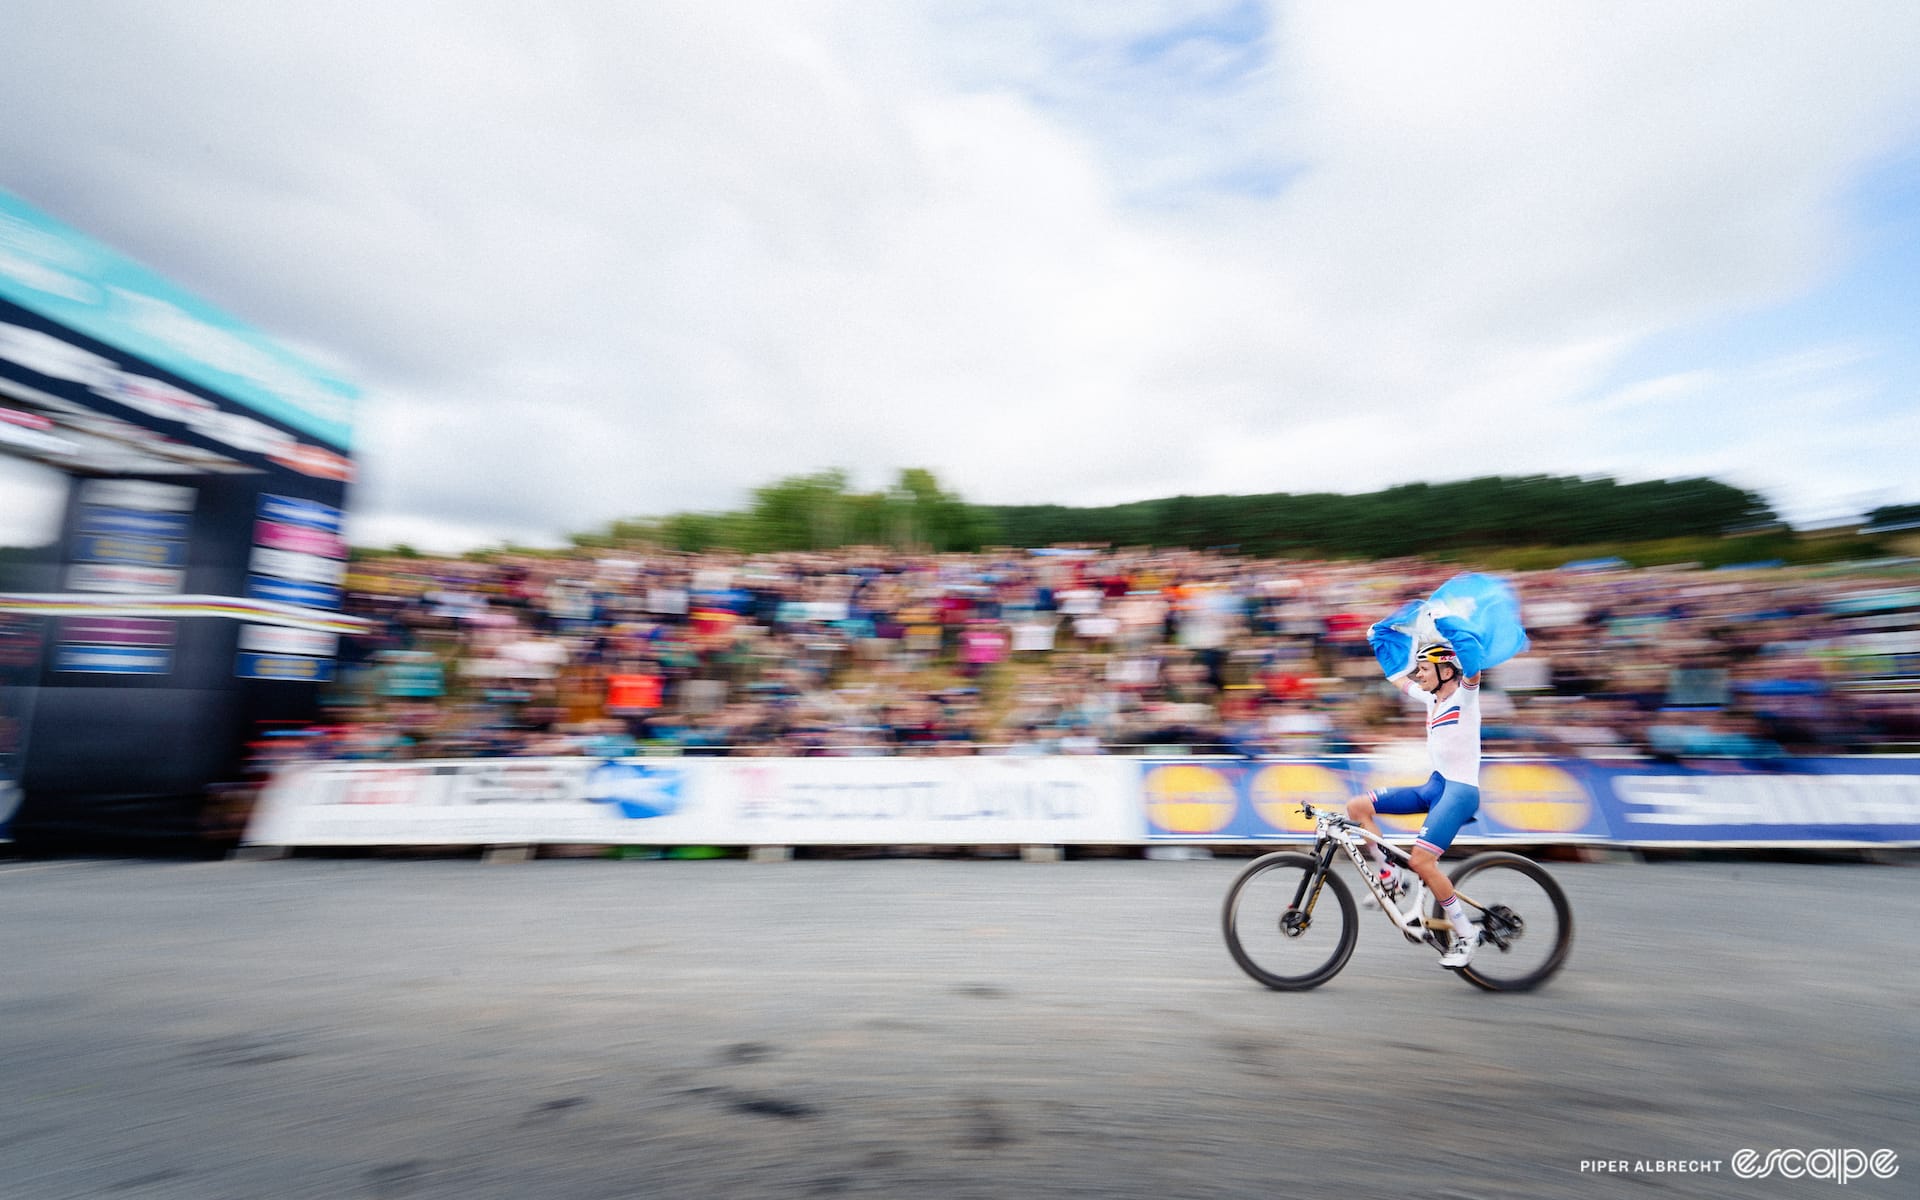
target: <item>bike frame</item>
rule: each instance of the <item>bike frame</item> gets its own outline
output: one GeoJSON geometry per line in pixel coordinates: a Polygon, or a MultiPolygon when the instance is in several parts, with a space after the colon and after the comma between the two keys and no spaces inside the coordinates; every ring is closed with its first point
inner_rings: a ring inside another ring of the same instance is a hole
{"type": "MultiPolygon", "coordinates": [[[[1429,930],[1452,927],[1444,918],[1423,916],[1420,908],[1426,892],[1425,884],[1417,878],[1407,895],[1404,910],[1388,895],[1363,855],[1367,841],[1379,846],[1388,861],[1410,871],[1410,855],[1396,843],[1335,812],[1316,809],[1303,802],[1301,811],[1315,821],[1317,868],[1311,881],[1313,896],[1304,907],[1305,895],[1295,897],[1295,907],[1309,912],[1331,867],[1336,847],[1344,851],[1382,911],[1402,934],[1415,941],[1423,940],[1438,947],[1429,930]]],[[[1459,895],[1462,902],[1479,909],[1466,895],[1459,895]]],[[[1309,881],[1303,881],[1303,893],[1309,881]]]]}

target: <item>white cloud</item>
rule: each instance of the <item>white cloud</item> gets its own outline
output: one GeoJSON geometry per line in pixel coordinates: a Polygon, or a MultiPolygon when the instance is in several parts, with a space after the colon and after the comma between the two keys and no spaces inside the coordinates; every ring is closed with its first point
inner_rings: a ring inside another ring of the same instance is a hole
{"type": "MultiPolygon", "coordinates": [[[[1793,440],[1774,439],[1728,387],[1693,387],[1700,415],[1663,444],[1620,434],[1662,386],[1610,374],[1646,338],[1787,300],[1835,275],[1851,245],[1841,202],[1862,168],[1912,138],[1920,12],[1902,4],[1435,6],[1177,4],[371,4],[307,9],[184,0],[161,7],[31,1],[16,6],[14,68],[0,84],[0,182],[272,332],[336,361],[366,386],[356,527],[424,545],[553,537],[625,515],[732,506],[777,475],[844,465],[869,487],[918,464],[974,500],[1102,503],[1179,492],[1362,490],[1409,480],[1502,472],[1702,473],[1842,500],[1863,486],[1795,456],[1841,462],[1857,432],[1766,408],[1793,440]]],[[[1871,352],[1781,396],[1863,396],[1878,386],[1871,352]]],[[[1685,373],[1746,380],[1753,364],[1701,361],[1685,373]]],[[[1818,348],[1777,345],[1770,362],[1818,348]]],[[[1874,467],[1889,488],[1905,465],[1874,467]]]]}
{"type": "Polygon", "coordinates": [[[1905,502],[1912,493],[1901,488],[1913,447],[1920,444],[1920,406],[1908,405],[1888,411],[1854,372],[1865,361],[1858,345],[1814,345],[1786,354],[1749,363],[1727,363],[1720,370],[1683,372],[1637,383],[1602,398],[1594,407],[1608,416],[1593,460],[1614,473],[1647,477],[1710,476],[1769,494],[1783,517],[1800,524],[1821,524],[1853,517],[1878,505],[1905,502]]]}

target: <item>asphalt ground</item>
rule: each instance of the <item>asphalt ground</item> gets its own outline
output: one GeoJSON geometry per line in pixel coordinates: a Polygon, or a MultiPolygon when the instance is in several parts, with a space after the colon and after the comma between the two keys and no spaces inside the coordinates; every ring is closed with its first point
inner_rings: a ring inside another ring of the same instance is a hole
{"type": "Polygon", "coordinates": [[[1568,968],[1538,993],[1490,996],[1455,979],[1370,913],[1346,972],[1310,993],[1273,993],[1240,974],[1221,944],[1218,908],[1243,860],[642,862],[296,858],[266,862],[0,861],[0,1196],[7,1200],[352,1197],[1232,1197],[1321,1195],[1466,1197],[1907,1196],[1920,1187],[1920,973],[1915,964],[1920,872],[1894,866],[1739,863],[1554,864],[1579,922],[1568,968]],[[1863,1151],[1895,1154],[1893,1178],[1740,1178],[1732,1167],[1740,1150],[1863,1151]]]}

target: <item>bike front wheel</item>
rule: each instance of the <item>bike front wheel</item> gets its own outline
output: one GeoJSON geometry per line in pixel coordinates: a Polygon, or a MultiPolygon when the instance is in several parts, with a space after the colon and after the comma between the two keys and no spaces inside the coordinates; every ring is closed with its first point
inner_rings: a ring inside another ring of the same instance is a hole
{"type": "MultiPolygon", "coordinates": [[[[1470,983],[1488,991],[1526,991],[1538,987],[1560,969],[1569,953],[1573,932],[1572,912],[1563,890],[1544,868],[1519,854],[1489,851],[1469,858],[1448,875],[1482,937],[1469,965],[1456,972],[1470,983]]],[[[1451,935],[1444,919],[1433,929],[1443,948],[1451,935]]],[[[1429,900],[1430,915],[1438,917],[1438,907],[1429,900]]]]}
{"type": "Polygon", "coordinates": [[[1315,987],[1337,974],[1350,958],[1358,936],[1354,900],[1343,881],[1330,873],[1321,877],[1316,859],[1303,853],[1284,851],[1259,857],[1242,872],[1228,891],[1223,907],[1223,932],[1234,961],[1255,980],[1275,990],[1300,990],[1315,987]]]}

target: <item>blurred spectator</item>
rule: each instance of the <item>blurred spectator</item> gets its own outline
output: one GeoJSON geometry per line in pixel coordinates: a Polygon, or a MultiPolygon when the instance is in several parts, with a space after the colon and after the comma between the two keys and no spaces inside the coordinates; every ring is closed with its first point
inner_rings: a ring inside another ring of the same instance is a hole
{"type": "MultiPolygon", "coordinates": [[[[503,554],[482,560],[374,559],[356,562],[347,582],[348,610],[371,621],[370,633],[346,640],[326,726],[261,744],[262,763],[291,757],[410,758],[508,754],[864,754],[1205,752],[1286,755],[1372,751],[1409,733],[1405,704],[1382,680],[1364,640],[1365,625],[1461,568],[1416,560],[1364,563],[1259,561],[1217,552],[1135,550],[919,555],[863,550],[753,556],[667,552],[503,554]]],[[[1877,568],[1551,571],[1516,574],[1534,648],[1489,676],[1489,751],[1605,757],[1840,753],[1920,746],[1920,596],[1910,564],[1877,568]]]]}

